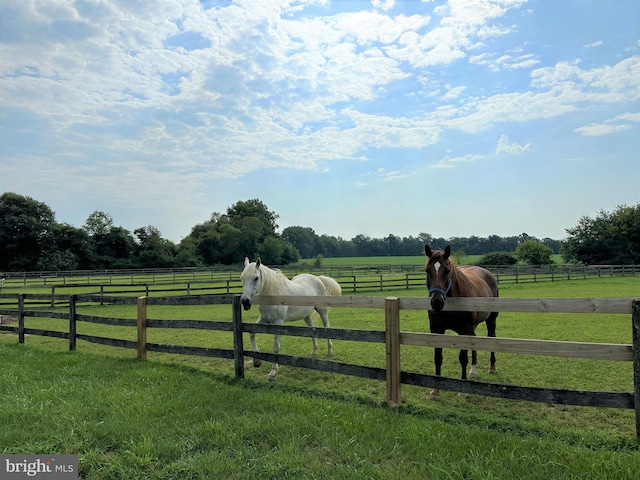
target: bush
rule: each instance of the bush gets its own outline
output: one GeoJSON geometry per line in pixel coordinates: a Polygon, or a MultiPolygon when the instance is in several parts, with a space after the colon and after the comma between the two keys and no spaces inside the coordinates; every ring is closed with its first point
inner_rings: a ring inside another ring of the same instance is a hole
{"type": "Polygon", "coordinates": [[[550,248],[535,240],[529,239],[518,245],[515,254],[518,259],[530,265],[548,265],[554,263],[550,256],[554,253],[550,248]]]}
{"type": "Polygon", "coordinates": [[[494,252],[484,255],[476,264],[484,267],[487,266],[515,265],[518,261],[514,254],[507,252],[494,252]]]}

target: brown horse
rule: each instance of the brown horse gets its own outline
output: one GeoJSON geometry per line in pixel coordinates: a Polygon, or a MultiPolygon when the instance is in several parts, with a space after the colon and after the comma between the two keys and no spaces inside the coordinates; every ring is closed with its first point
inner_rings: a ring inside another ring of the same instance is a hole
{"type": "MultiPolygon", "coordinates": [[[[476,266],[465,266],[457,267],[450,257],[451,249],[449,245],[443,250],[433,250],[425,244],[425,253],[428,258],[425,266],[426,274],[426,284],[431,300],[432,310],[428,311],[431,333],[443,334],[449,329],[460,335],[475,335],[475,330],[478,324],[486,321],[488,336],[495,337],[496,333],[496,319],[499,312],[467,312],[443,311],[447,297],[498,297],[498,287],[494,276],[486,269],[476,266]]],[[[459,359],[462,370],[462,379],[467,379],[468,350],[460,350],[459,359]]],[[[442,356],[442,348],[435,348],[434,358],[436,375],[441,376],[442,356]]],[[[469,375],[473,377],[477,376],[477,355],[475,350],[472,350],[472,363],[469,375]]],[[[490,362],[490,373],[497,373],[495,353],[491,351],[490,362]]],[[[439,389],[432,389],[431,394],[432,399],[439,400],[439,389]]]]}

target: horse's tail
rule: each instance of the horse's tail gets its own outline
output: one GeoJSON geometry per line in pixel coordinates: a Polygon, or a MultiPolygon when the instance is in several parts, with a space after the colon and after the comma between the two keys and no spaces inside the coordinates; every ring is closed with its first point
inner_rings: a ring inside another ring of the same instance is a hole
{"type": "Polygon", "coordinates": [[[325,287],[327,295],[336,296],[341,296],[341,288],[338,282],[332,278],[327,276],[319,276],[318,278],[321,280],[325,287]]]}

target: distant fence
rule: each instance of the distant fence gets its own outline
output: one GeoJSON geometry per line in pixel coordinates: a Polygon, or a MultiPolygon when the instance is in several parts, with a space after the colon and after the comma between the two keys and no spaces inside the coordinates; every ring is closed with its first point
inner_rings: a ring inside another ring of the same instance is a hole
{"type": "Polygon", "coordinates": [[[308,305],[384,309],[386,331],[375,331],[263,325],[243,323],[239,295],[220,295],[173,297],[108,297],[92,295],[73,295],[68,299],[69,313],[27,310],[24,303],[30,299],[28,294],[17,295],[18,310],[0,309],[0,316],[17,316],[17,326],[0,324],[0,330],[17,332],[19,342],[24,343],[26,333],[68,339],[70,350],[75,350],[77,339],[105,345],[136,349],[139,358],[146,358],[147,351],[216,357],[234,360],[236,378],[244,378],[244,356],[291,366],[387,381],[387,403],[394,405],[402,403],[401,384],[407,384],[510,399],[585,406],[635,409],[636,433],[640,439],[640,299],[558,299],[450,298],[446,308],[459,311],[494,311],[556,313],[610,313],[631,315],[633,344],[628,345],[463,336],[402,332],[400,328],[400,310],[426,310],[430,308],[428,298],[368,297],[255,297],[254,304],[308,305]],[[591,392],[517,386],[455,379],[401,371],[400,345],[408,345],[491,351],[633,362],[634,392],[591,392]],[[386,369],[282,354],[261,353],[244,350],[243,332],[266,333],[386,344],[386,369]],[[147,343],[148,328],[191,328],[233,332],[233,349],[222,349],[147,343]],[[147,305],[206,305],[211,304],[231,304],[231,319],[214,321],[190,320],[154,320],[147,317],[147,305]],[[79,302],[106,302],[114,304],[137,305],[137,320],[100,317],[78,314],[76,309],[79,302]],[[137,342],[78,334],[75,326],[79,321],[110,325],[137,327],[137,342]],[[69,332],[25,328],[25,317],[69,319],[69,332]]]}
{"type": "MultiPolygon", "coordinates": [[[[66,272],[38,276],[25,273],[8,273],[3,292],[28,288],[50,289],[52,295],[64,292],[67,296],[80,290],[84,293],[107,295],[133,295],[137,296],[227,294],[241,293],[240,272],[198,271],[152,271],[113,271],[109,272],[93,271],[83,276],[66,276],[66,272]]],[[[425,287],[425,275],[422,267],[411,266],[351,267],[341,267],[305,270],[312,273],[329,275],[336,279],[344,292],[360,292],[410,289],[425,287]]],[[[631,276],[640,275],[640,265],[604,265],[598,266],[576,265],[550,265],[546,266],[512,266],[490,267],[499,284],[518,284],[602,277],[631,276]]],[[[304,272],[301,270],[284,270],[290,276],[304,272]]]]}

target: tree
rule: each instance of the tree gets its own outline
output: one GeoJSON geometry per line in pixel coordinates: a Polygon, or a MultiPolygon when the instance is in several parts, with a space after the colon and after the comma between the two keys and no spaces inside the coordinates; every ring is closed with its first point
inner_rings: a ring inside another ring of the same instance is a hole
{"type": "Polygon", "coordinates": [[[550,248],[535,240],[531,239],[527,239],[520,243],[516,249],[515,255],[519,260],[532,265],[545,265],[554,263],[550,256],[554,253],[550,248]]]}
{"type": "Polygon", "coordinates": [[[88,269],[95,267],[96,256],[93,243],[86,230],[66,224],[56,224],[53,229],[51,234],[47,239],[47,244],[43,246],[41,258],[38,263],[38,268],[44,270],[65,270],[88,269]]]}
{"type": "Polygon", "coordinates": [[[187,235],[180,243],[177,247],[177,251],[175,261],[176,266],[191,267],[200,267],[205,266],[201,256],[197,254],[198,245],[193,237],[187,235]]]}
{"type": "Polygon", "coordinates": [[[114,224],[113,218],[107,213],[100,211],[94,211],[87,219],[83,227],[83,228],[91,237],[98,238],[107,235],[114,224]]]}
{"type": "MultiPolygon", "coordinates": [[[[178,248],[178,256],[181,258],[188,258],[188,264],[207,265],[213,265],[221,262],[222,250],[220,240],[219,223],[222,217],[220,213],[214,212],[206,222],[197,225],[193,227],[189,235],[182,240],[178,248]]],[[[180,267],[185,264],[179,263],[180,267]]]]}
{"type": "Polygon", "coordinates": [[[460,249],[453,252],[452,255],[454,257],[455,261],[456,264],[460,265],[463,259],[463,258],[467,256],[467,255],[465,251],[466,250],[460,249]]]}
{"type": "Polygon", "coordinates": [[[278,265],[282,264],[282,256],[284,252],[284,245],[281,240],[273,236],[266,238],[259,248],[258,255],[265,264],[269,265],[278,265]]]}
{"type": "Polygon", "coordinates": [[[484,255],[477,263],[478,266],[487,267],[491,266],[514,265],[518,262],[518,260],[513,253],[505,252],[495,252],[484,255]]]}
{"type": "Polygon", "coordinates": [[[55,217],[53,212],[47,205],[32,198],[7,191],[0,196],[0,246],[0,268],[14,271],[35,269],[40,259],[44,245],[50,240],[55,224],[55,217]]]}
{"type": "Polygon", "coordinates": [[[299,254],[302,258],[311,258],[316,254],[321,253],[317,251],[320,244],[319,239],[312,228],[297,226],[292,226],[284,229],[281,235],[281,238],[292,245],[298,250],[299,254]]]}
{"type": "Polygon", "coordinates": [[[147,226],[136,229],[134,233],[138,239],[138,251],[137,255],[139,260],[140,266],[144,268],[166,268],[175,266],[175,260],[177,248],[171,241],[162,238],[160,231],[155,226],[147,226]]]}
{"type": "Polygon", "coordinates": [[[230,224],[237,228],[241,229],[248,218],[256,219],[258,223],[253,224],[254,227],[259,224],[258,235],[259,243],[269,236],[275,236],[278,226],[275,222],[279,216],[275,212],[271,212],[263,202],[257,199],[253,199],[246,201],[240,201],[228,208],[226,216],[230,224]]]}
{"type": "Polygon", "coordinates": [[[121,227],[111,227],[110,230],[96,241],[94,241],[98,262],[102,268],[139,268],[139,261],[135,254],[137,249],[137,246],[134,238],[129,231],[121,227]]]}
{"type": "Polygon", "coordinates": [[[569,236],[562,245],[561,251],[565,261],[589,264],[640,264],[640,202],[636,205],[631,207],[624,205],[618,206],[614,212],[600,211],[597,217],[593,219],[587,216],[580,217],[578,225],[566,230],[569,236]]]}

